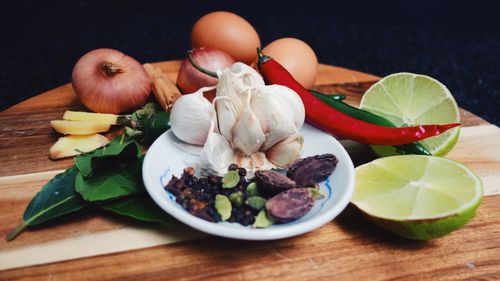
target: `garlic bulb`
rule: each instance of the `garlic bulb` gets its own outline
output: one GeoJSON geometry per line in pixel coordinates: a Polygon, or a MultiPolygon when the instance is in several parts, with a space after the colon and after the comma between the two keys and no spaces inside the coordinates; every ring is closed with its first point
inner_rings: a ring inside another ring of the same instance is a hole
{"type": "Polygon", "coordinates": [[[201,145],[205,144],[209,132],[212,113],[212,104],[203,96],[203,92],[214,89],[216,87],[204,87],[193,93],[184,95],[178,98],[171,111],[170,118],[170,122],[171,128],[176,137],[177,137],[181,140],[190,144],[201,145]]]}
{"type": "Polygon", "coordinates": [[[234,163],[247,169],[249,173],[259,169],[268,169],[276,167],[285,167],[299,157],[302,149],[303,139],[298,132],[304,122],[305,114],[304,107],[300,98],[294,91],[286,87],[277,85],[266,86],[262,78],[253,68],[241,63],[236,63],[230,67],[218,72],[219,80],[213,105],[211,120],[211,126],[208,131],[208,136],[200,157],[202,170],[221,174],[225,173],[229,164],[234,163]]]}

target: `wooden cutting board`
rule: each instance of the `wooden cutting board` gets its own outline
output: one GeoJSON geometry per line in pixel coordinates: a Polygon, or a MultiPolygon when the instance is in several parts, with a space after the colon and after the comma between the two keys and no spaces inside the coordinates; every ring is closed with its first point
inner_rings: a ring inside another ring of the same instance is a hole
{"type": "MultiPolygon", "coordinates": [[[[63,219],[46,227],[29,230],[10,243],[0,238],[0,280],[78,280],[211,279],[233,280],[318,279],[334,280],[425,279],[452,279],[471,278],[500,279],[500,134],[500,129],[462,109],[462,129],[460,139],[456,147],[447,157],[464,163],[480,175],[485,185],[485,196],[476,216],[468,225],[442,238],[428,242],[411,241],[397,237],[370,224],[349,206],[338,218],[319,229],[298,237],[275,241],[255,242],[232,240],[206,235],[180,224],[170,228],[138,222],[100,211],[96,211],[63,219]]],[[[0,231],[3,237],[18,223],[29,201],[47,181],[62,170],[72,165],[72,160],[50,161],[47,156],[48,149],[59,136],[50,127],[49,120],[62,118],[63,111],[83,109],[73,92],[71,85],[67,84],[27,100],[1,113],[0,153],[2,160],[0,167],[0,231]]],[[[321,65],[315,88],[326,93],[342,93],[348,95],[347,103],[358,105],[363,92],[379,77],[333,66],[321,65]]],[[[369,152],[365,146],[349,141],[342,141],[356,164],[370,160],[369,152]]],[[[157,64],[174,79],[179,67],[179,60],[157,64]]]]}

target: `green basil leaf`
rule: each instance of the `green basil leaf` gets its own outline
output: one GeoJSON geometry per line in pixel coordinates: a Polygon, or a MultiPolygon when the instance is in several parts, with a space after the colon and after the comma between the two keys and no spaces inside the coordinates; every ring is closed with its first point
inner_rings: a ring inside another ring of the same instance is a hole
{"type": "Polygon", "coordinates": [[[143,157],[142,157],[132,163],[124,166],[116,164],[102,169],[102,170],[94,172],[91,177],[84,177],[82,173],[78,173],[75,182],[76,191],[86,200],[92,202],[97,201],[108,200],[144,192],[145,190],[142,181],[142,172],[141,174],[143,157]]]}
{"type": "Polygon", "coordinates": [[[122,215],[131,217],[138,220],[150,222],[155,222],[160,223],[166,225],[174,225],[174,220],[151,199],[149,195],[145,194],[143,195],[133,196],[121,199],[111,202],[101,203],[100,205],[103,209],[122,215]]]}
{"type": "Polygon", "coordinates": [[[28,206],[23,215],[23,218],[21,223],[7,235],[7,240],[12,240],[27,227],[40,224],[49,220],[77,211],[90,204],[82,199],[80,195],[75,192],[75,179],[78,173],[78,169],[74,166],[62,173],[57,175],[46,184],[42,188],[31,201],[28,206]]]}
{"type": "Polygon", "coordinates": [[[141,154],[141,148],[137,142],[131,139],[121,136],[117,136],[106,146],[96,150],[88,154],[80,155],[75,158],[75,163],[83,177],[91,177],[95,171],[99,169],[100,166],[106,166],[103,168],[108,168],[110,161],[116,162],[117,158],[122,159],[121,163],[130,159],[137,159],[141,154]]]}

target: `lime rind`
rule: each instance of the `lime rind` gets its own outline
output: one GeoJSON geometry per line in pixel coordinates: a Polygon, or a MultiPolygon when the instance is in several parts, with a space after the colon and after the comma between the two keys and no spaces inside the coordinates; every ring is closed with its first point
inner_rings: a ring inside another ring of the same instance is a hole
{"type": "Polygon", "coordinates": [[[381,227],[403,237],[421,240],[433,239],[447,234],[464,225],[473,217],[482,200],[483,195],[483,184],[480,178],[463,164],[448,159],[430,156],[410,155],[400,155],[378,159],[369,163],[356,168],[356,186],[351,202],[371,221],[381,227]],[[418,172],[421,178],[398,175],[401,170],[408,170],[408,165],[416,164],[414,170],[423,168],[424,172],[418,172]]]}
{"type": "Polygon", "coordinates": [[[442,141],[440,142],[433,137],[428,139],[426,139],[420,142],[427,150],[431,152],[433,156],[437,156],[441,157],[445,155],[452,150],[458,141],[460,133],[460,127],[456,127],[449,130],[443,133],[442,135],[447,137],[447,141],[442,141]]]}
{"type": "Polygon", "coordinates": [[[457,229],[467,224],[475,215],[476,211],[482,201],[480,200],[467,210],[459,214],[452,215],[438,219],[401,221],[389,220],[369,215],[364,212],[364,216],[373,223],[381,227],[402,237],[418,240],[429,240],[438,238],[448,234],[457,229]]]}

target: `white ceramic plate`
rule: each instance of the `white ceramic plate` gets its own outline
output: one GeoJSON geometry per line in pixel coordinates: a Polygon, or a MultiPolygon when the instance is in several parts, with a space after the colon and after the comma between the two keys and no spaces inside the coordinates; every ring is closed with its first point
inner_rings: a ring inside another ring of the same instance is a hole
{"type": "Polygon", "coordinates": [[[185,167],[190,166],[197,166],[198,156],[186,152],[178,147],[179,141],[170,130],[163,134],[152,144],[147,153],[143,165],[143,178],[147,191],[156,203],[164,210],[178,220],[198,230],[211,234],[224,237],[249,240],[268,240],[284,238],[299,235],[320,227],[335,218],[347,205],[353,192],[355,179],[353,163],[343,146],[333,137],[311,126],[305,124],[300,131],[304,138],[304,146],[302,157],[310,156],[327,153],[333,153],[338,159],[338,164],[335,170],[329,178],[320,184],[320,190],[326,197],[316,201],[314,207],[303,217],[295,221],[284,224],[278,224],[262,229],[257,229],[235,223],[223,222],[217,223],[209,222],[194,216],[185,210],[175,201],[175,197],[163,188],[170,180],[173,175],[180,177],[185,167]]]}

